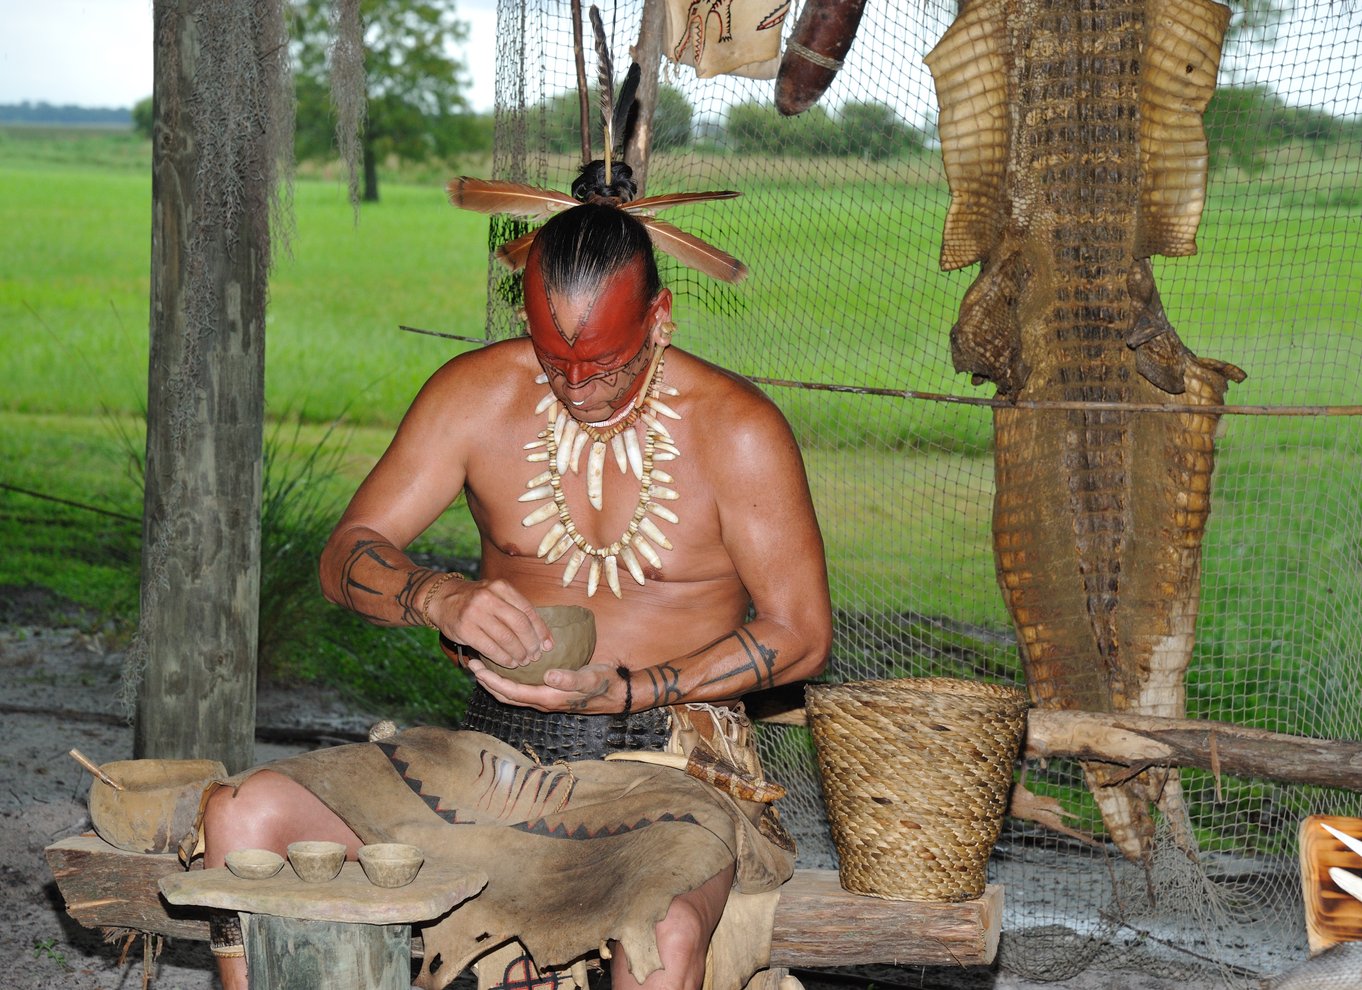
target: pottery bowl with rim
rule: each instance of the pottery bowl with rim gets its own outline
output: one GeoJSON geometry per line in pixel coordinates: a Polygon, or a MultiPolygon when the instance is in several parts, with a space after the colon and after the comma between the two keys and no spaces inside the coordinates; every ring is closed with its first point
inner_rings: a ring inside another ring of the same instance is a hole
{"type": "Polygon", "coordinates": [[[587,664],[593,654],[596,641],[594,614],[589,608],[572,605],[537,606],[536,610],[549,628],[554,646],[532,663],[517,667],[506,667],[485,659],[485,663],[497,673],[517,683],[535,685],[542,684],[546,671],[553,669],[576,670],[587,664]]]}
{"type": "Polygon", "coordinates": [[[225,855],[225,866],[236,876],[243,879],[267,879],[277,874],[283,868],[284,858],[274,851],[257,848],[233,850],[225,855]]]}
{"type": "Polygon", "coordinates": [[[312,840],[295,842],[288,845],[288,860],[299,877],[306,882],[325,882],[337,877],[345,861],[346,848],[343,844],[329,841],[312,840]]]}
{"type": "Polygon", "coordinates": [[[418,846],[400,843],[375,843],[361,846],[358,852],[358,858],[365,875],[374,886],[389,888],[405,886],[414,880],[424,861],[423,853],[418,846]]]}
{"type": "Polygon", "coordinates": [[[172,850],[193,827],[202,794],[213,779],[227,776],[225,766],[217,760],[198,760],[139,759],[104,763],[100,768],[122,787],[115,789],[97,778],[93,778],[88,799],[88,808],[95,831],[105,841],[122,850],[143,853],[163,853],[172,850]]]}

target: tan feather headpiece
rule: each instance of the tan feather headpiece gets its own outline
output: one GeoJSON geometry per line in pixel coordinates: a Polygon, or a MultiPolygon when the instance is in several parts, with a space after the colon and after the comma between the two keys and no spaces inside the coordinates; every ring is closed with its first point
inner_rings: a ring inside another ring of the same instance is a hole
{"type": "MultiPolygon", "coordinates": [[[[603,24],[598,10],[593,4],[589,11],[595,38],[605,150],[603,161],[585,161],[583,175],[574,185],[574,195],[508,181],[458,177],[447,185],[450,201],[459,208],[487,214],[503,214],[527,220],[542,221],[585,202],[612,205],[636,217],[644,225],[654,246],[688,267],[729,283],[740,283],[748,274],[747,266],[733,256],[667,222],[656,219],[656,212],[680,205],[738,197],[736,190],[662,194],[634,199],[630,168],[621,159],[640,68],[633,63],[621,87],[618,104],[614,98],[613,70],[603,24]],[[599,164],[605,191],[584,181],[589,169],[599,164]]],[[[513,271],[523,269],[538,228],[498,246],[494,256],[513,271]]],[[[584,134],[583,150],[590,159],[590,144],[584,134]]]]}

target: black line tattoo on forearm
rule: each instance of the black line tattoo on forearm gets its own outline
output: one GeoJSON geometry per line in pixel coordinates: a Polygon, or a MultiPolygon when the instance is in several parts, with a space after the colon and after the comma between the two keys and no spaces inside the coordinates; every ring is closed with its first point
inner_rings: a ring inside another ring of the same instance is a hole
{"type": "Polygon", "coordinates": [[[713,646],[718,646],[726,639],[735,639],[746,655],[746,661],[716,675],[698,686],[702,687],[711,686],[749,674],[754,681],[756,690],[774,687],[778,655],[778,650],[761,643],[748,629],[738,629],[717,641],[713,646]]]}
{"type": "Polygon", "coordinates": [[[426,620],[420,609],[420,603],[417,598],[417,589],[435,572],[425,568],[417,568],[408,574],[406,581],[395,597],[402,610],[402,620],[404,624],[426,626],[426,620]]]}
{"type": "MultiPolygon", "coordinates": [[[[400,569],[383,555],[383,548],[395,550],[388,542],[377,540],[357,540],[342,566],[342,597],[347,607],[369,621],[381,624],[391,624],[392,620],[374,611],[384,595],[382,591],[360,580],[356,575],[357,568],[367,560],[386,570],[395,572],[400,569]]],[[[394,596],[401,608],[403,621],[411,625],[418,617],[414,590],[432,574],[431,570],[419,568],[407,575],[404,585],[394,596]]]]}
{"type": "Polygon", "coordinates": [[[652,704],[646,707],[657,707],[675,704],[681,700],[682,694],[679,684],[680,670],[670,662],[653,667],[644,668],[644,672],[648,675],[652,692],[652,704]]]}

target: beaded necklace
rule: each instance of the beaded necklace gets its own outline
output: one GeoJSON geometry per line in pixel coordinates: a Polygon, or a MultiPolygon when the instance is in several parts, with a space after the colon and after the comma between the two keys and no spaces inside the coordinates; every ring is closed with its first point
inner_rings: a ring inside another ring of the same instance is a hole
{"type": "MultiPolygon", "coordinates": [[[[587,563],[587,596],[594,597],[602,576],[615,597],[623,597],[618,573],[620,561],[639,586],[646,584],[642,560],[659,571],[663,564],[657,549],[674,549],[652,517],[676,525],[679,517],[660,502],[677,500],[672,477],[655,465],[681,456],[662,418],[677,420],[681,418],[660,396],[677,397],[677,390],[663,383],[665,348],[659,347],[648,371],[648,380],[629,410],[613,422],[598,424],[578,423],[551,391],[538,402],[535,414],[546,414],[547,424],[525,448],[528,462],[546,467],[528,481],[519,502],[547,500],[521,521],[528,528],[557,517],[538,545],[536,556],[552,564],[567,555],[561,583],[567,587],[587,563]],[[586,475],[588,501],[597,512],[603,507],[603,482],[608,446],[621,473],[631,470],[641,484],[636,509],[620,538],[605,546],[592,545],[577,529],[563,491],[564,475],[578,473],[582,452],[589,442],[586,475]],[[641,421],[645,427],[642,445],[634,428],[641,421]]],[[[548,377],[542,373],[535,382],[546,385],[548,377]]]]}

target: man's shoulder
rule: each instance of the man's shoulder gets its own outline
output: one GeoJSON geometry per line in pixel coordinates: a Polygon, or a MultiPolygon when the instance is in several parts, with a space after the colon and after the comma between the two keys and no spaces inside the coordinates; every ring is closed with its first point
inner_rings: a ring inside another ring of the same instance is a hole
{"type": "Polygon", "coordinates": [[[532,371],[535,364],[532,349],[527,338],[516,338],[492,343],[457,355],[445,362],[429,379],[426,386],[427,390],[443,391],[452,389],[463,390],[474,387],[481,391],[504,386],[513,386],[525,378],[525,372],[532,371]]]}
{"type": "Polygon", "coordinates": [[[747,378],[738,373],[688,353],[683,352],[677,356],[683,363],[689,391],[693,391],[709,419],[753,420],[762,425],[784,425],[784,419],[778,408],[768,395],[747,378]]]}

